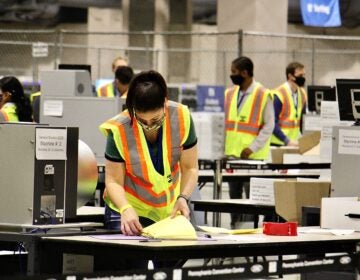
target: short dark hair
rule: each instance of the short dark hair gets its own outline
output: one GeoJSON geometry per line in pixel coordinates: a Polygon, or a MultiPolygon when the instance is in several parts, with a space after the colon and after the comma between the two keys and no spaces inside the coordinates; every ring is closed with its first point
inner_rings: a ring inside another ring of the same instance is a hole
{"type": "Polygon", "coordinates": [[[241,56],[232,61],[232,65],[237,69],[241,71],[244,70],[246,70],[247,71],[249,76],[252,77],[253,77],[253,73],[254,67],[252,60],[250,58],[243,56],[241,56]]]}
{"type": "Polygon", "coordinates": [[[148,71],[144,71],[134,76],[134,77],[130,83],[127,95],[126,101],[126,105],[128,109],[131,119],[133,119],[135,110],[141,112],[146,112],[162,108],[167,98],[168,93],[168,89],[165,81],[161,74],[153,70],[148,71]]]}
{"type": "Polygon", "coordinates": [[[124,85],[128,85],[132,79],[134,75],[133,69],[131,67],[127,66],[121,66],[117,68],[115,72],[115,79],[117,79],[120,83],[124,85]]]}
{"type": "Polygon", "coordinates": [[[295,70],[299,68],[302,69],[304,68],[304,65],[300,63],[295,61],[296,62],[293,62],[289,63],[287,67],[286,68],[286,79],[288,79],[288,74],[292,74],[293,75],[295,74],[295,70]]]}

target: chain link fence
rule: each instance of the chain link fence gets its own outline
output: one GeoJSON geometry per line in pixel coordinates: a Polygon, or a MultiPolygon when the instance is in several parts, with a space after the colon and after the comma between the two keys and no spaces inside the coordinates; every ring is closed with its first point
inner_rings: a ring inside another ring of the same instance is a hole
{"type": "Polygon", "coordinates": [[[44,70],[56,69],[59,64],[87,64],[92,66],[92,81],[103,78],[112,79],[111,62],[116,56],[124,56],[129,60],[129,64],[137,71],[153,69],[161,72],[169,83],[179,83],[221,85],[230,86],[230,65],[232,60],[241,54],[248,56],[254,61],[255,69],[254,73],[255,79],[263,83],[266,87],[273,88],[285,81],[285,68],[288,63],[297,60],[305,65],[307,80],[307,84],[326,85],[335,85],[335,78],[357,78],[360,69],[360,37],[330,36],[317,36],[286,34],[275,34],[245,31],[221,33],[215,32],[133,32],[129,33],[121,32],[112,33],[60,30],[0,30],[0,75],[14,75],[35,82],[41,79],[40,72],[44,70]],[[46,55],[34,56],[34,45],[40,42],[47,47],[46,55]]]}

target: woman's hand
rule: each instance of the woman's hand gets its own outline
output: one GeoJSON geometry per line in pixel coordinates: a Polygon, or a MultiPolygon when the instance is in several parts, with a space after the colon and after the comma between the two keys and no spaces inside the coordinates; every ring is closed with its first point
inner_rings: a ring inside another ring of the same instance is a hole
{"type": "Polygon", "coordinates": [[[179,212],[184,216],[189,219],[190,217],[190,210],[188,205],[188,201],[183,197],[179,197],[176,202],[173,209],[171,214],[171,218],[174,218],[178,213],[179,212]]]}
{"type": "Polygon", "coordinates": [[[142,230],[142,226],[139,221],[139,218],[136,212],[133,208],[128,208],[122,213],[121,218],[121,230],[124,235],[132,235],[130,236],[136,235],[140,235],[140,234],[142,230]]]}

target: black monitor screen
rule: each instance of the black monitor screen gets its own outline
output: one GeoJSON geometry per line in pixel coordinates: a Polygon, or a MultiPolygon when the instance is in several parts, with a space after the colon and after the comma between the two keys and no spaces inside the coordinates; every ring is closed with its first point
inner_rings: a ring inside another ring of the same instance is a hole
{"type": "Polygon", "coordinates": [[[335,87],[328,86],[314,85],[310,85],[307,87],[308,101],[308,109],[311,113],[312,112],[320,113],[321,101],[336,101],[336,91],[335,87]]]}
{"type": "Polygon", "coordinates": [[[91,77],[91,65],[83,64],[59,64],[58,67],[58,69],[65,70],[87,70],[90,74],[91,77]]]}
{"type": "MultiPolygon", "coordinates": [[[[360,118],[354,116],[352,106],[353,105],[352,96],[352,92],[354,92],[354,101],[360,100],[360,79],[336,79],[337,97],[339,110],[340,120],[343,121],[353,121],[360,118]]],[[[360,106],[355,105],[356,112],[360,113],[360,106]]]]}
{"type": "Polygon", "coordinates": [[[181,88],[178,86],[168,86],[168,100],[177,101],[175,102],[180,102],[180,100],[181,88]]]}

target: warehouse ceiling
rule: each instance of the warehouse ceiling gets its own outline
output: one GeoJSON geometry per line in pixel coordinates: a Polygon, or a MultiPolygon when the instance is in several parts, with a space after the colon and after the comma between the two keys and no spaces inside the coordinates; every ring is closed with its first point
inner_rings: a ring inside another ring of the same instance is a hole
{"type": "MultiPolygon", "coordinates": [[[[89,7],[120,8],[122,1],[120,0],[0,0],[0,22],[19,22],[33,24],[55,25],[61,22],[78,22],[87,21],[84,17],[84,11],[89,7]]],[[[193,0],[193,17],[195,22],[200,22],[208,24],[216,24],[216,6],[217,0],[193,0]]]]}
{"type": "MultiPolygon", "coordinates": [[[[86,8],[92,7],[120,8],[122,0],[0,0],[0,22],[19,22],[33,24],[55,25],[61,22],[86,22],[86,8]]],[[[216,16],[217,0],[192,0],[193,4],[193,18],[194,22],[209,24],[216,24],[216,16]]],[[[356,27],[360,25],[360,0],[340,0],[340,10],[343,26],[350,27],[356,27]]],[[[288,0],[288,23],[302,24],[300,5],[300,0],[288,0]]]]}

